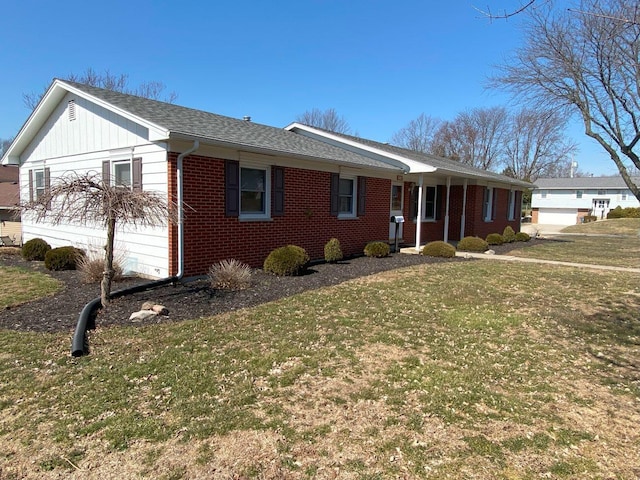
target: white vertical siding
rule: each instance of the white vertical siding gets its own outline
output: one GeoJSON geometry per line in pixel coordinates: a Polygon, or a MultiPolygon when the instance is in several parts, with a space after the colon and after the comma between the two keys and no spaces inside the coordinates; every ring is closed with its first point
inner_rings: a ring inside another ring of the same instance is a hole
{"type": "MultiPolygon", "coordinates": [[[[27,201],[29,196],[28,171],[34,168],[50,168],[51,182],[72,171],[79,173],[92,172],[101,173],[102,161],[111,160],[115,152],[121,157],[124,152],[130,152],[133,146],[133,157],[142,158],[142,184],[144,190],[155,191],[166,197],[167,193],[167,158],[166,145],[149,143],[147,129],[79,97],[67,95],[54,112],[21,157],[20,181],[22,201],[27,201]],[[76,120],[69,120],[68,103],[71,98],[75,100],[76,120]]],[[[121,225],[116,232],[116,247],[124,256],[125,270],[157,278],[169,276],[168,256],[168,227],[163,227],[134,230],[130,227],[121,225]]],[[[24,241],[38,237],[43,238],[54,247],[71,245],[101,254],[107,233],[101,225],[62,225],[54,226],[48,223],[36,223],[31,215],[25,214],[22,219],[24,241]]]]}

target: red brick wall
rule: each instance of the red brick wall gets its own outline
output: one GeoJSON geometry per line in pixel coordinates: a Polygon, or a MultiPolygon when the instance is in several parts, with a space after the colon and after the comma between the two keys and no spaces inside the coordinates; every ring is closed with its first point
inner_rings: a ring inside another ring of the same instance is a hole
{"type": "MultiPolygon", "coordinates": [[[[387,240],[389,228],[390,180],[367,177],[366,214],[356,219],[338,219],[330,215],[330,173],[292,168],[285,168],[285,215],[266,221],[242,221],[234,217],[226,217],[224,207],[225,189],[223,160],[195,155],[184,158],[183,168],[185,213],[184,231],[185,235],[185,276],[205,274],[212,264],[224,259],[234,258],[260,268],[269,252],[278,247],[289,244],[298,245],[306,249],[312,259],[322,259],[324,255],[324,245],[332,236],[339,239],[345,255],[361,254],[368,240],[387,240]]],[[[173,227],[170,233],[170,264],[174,274],[177,270],[177,228],[173,227]]],[[[169,158],[170,195],[175,196],[175,172],[178,154],[170,153],[169,158]]]]}
{"type": "Polygon", "coordinates": [[[484,190],[483,186],[469,186],[467,192],[467,213],[465,231],[465,236],[476,236],[484,238],[491,233],[498,233],[502,234],[505,227],[509,225],[516,232],[520,231],[520,219],[517,213],[515,220],[511,221],[507,220],[508,200],[509,190],[505,189],[497,189],[497,197],[494,206],[495,210],[495,218],[491,221],[485,222],[482,215],[483,210],[484,190]]]}

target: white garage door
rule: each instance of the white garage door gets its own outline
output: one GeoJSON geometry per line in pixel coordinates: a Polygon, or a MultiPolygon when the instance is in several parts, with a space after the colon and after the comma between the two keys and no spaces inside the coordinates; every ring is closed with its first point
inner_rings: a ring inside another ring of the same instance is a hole
{"type": "Polygon", "coordinates": [[[538,220],[538,224],[563,225],[575,225],[577,222],[577,209],[545,209],[541,208],[539,211],[538,220]]]}

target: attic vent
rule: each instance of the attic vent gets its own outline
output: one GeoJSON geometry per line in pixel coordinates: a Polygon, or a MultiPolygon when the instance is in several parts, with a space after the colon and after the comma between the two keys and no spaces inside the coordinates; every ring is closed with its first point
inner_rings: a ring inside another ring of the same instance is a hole
{"type": "Polygon", "coordinates": [[[75,100],[70,100],[68,103],[68,111],[69,121],[73,121],[76,120],[76,109],[75,100]]]}

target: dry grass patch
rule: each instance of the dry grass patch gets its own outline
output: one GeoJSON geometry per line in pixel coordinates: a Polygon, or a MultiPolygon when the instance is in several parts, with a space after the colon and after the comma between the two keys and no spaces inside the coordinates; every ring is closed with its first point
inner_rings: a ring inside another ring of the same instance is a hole
{"type": "Polygon", "coordinates": [[[564,233],[593,234],[605,235],[640,236],[640,219],[636,218],[621,218],[619,219],[604,220],[577,225],[568,226],[561,231],[564,233]]]}

